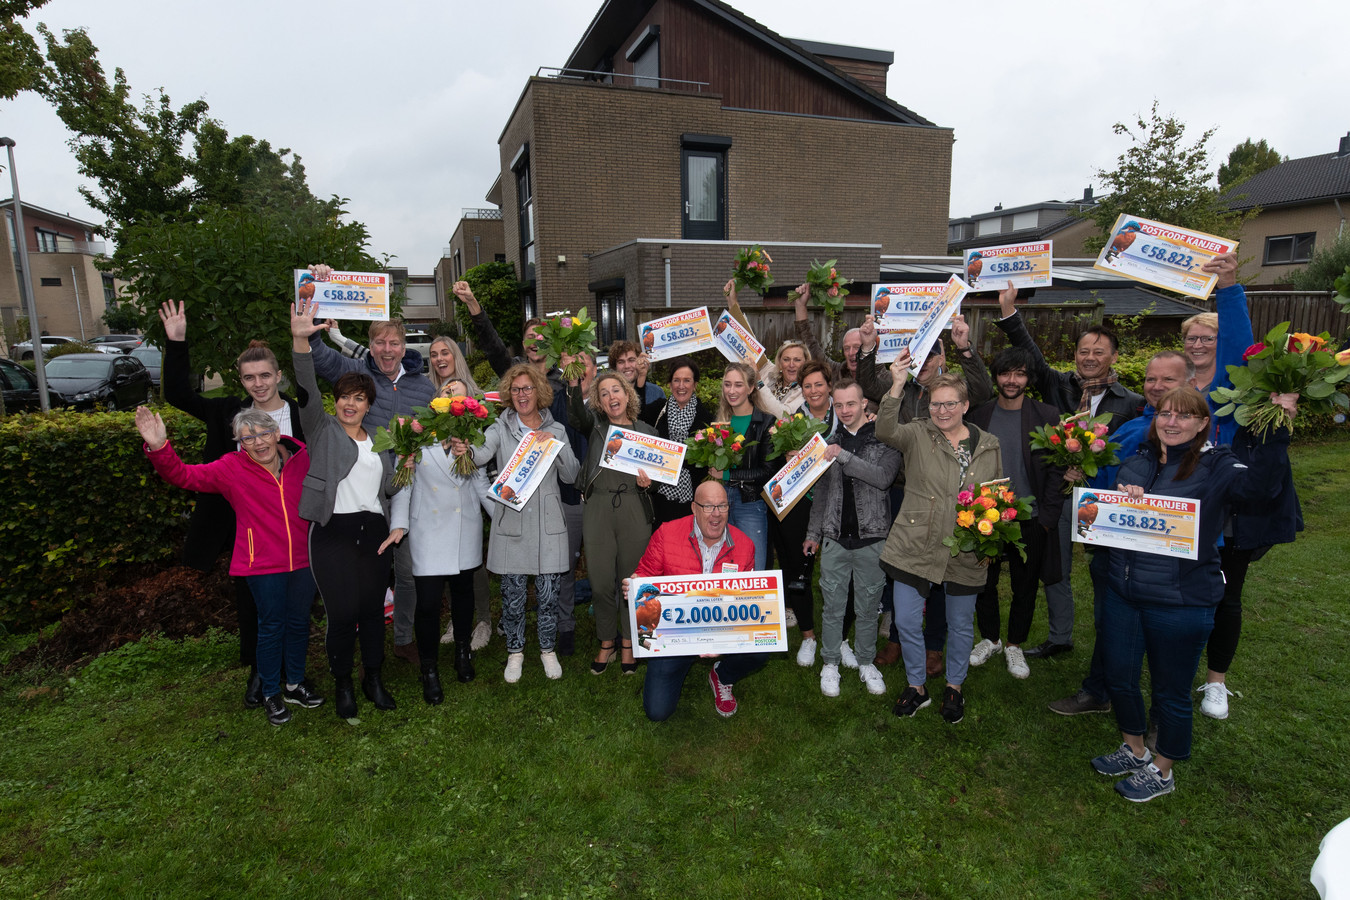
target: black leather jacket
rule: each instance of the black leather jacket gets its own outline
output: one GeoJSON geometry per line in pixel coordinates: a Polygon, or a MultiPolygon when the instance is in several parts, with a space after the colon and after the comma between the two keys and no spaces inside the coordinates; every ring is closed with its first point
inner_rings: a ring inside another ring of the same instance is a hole
{"type": "Polygon", "coordinates": [[[765,459],[771,447],[769,432],[775,421],[773,416],[757,408],[752,411],[750,423],[745,434],[746,440],[754,442],[747,450],[741,467],[729,471],[727,477],[728,491],[733,485],[740,489],[742,502],[748,503],[760,499],[760,491],[777,469],[765,459]]]}

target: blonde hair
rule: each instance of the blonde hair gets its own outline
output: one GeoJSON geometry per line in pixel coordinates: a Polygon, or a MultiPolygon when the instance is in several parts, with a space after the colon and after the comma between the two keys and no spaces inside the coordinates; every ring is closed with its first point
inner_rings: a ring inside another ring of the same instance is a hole
{"type": "Polygon", "coordinates": [[[588,392],[588,397],[592,413],[598,422],[601,418],[600,409],[600,389],[602,382],[609,380],[617,381],[622,385],[626,398],[625,414],[631,422],[636,422],[640,409],[640,404],[635,388],[622,373],[615,370],[601,373],[596,376],[588,392]]]}
{"type": "Polygon", "coordinates": [[[481,392],[463,355],[457,344],[445,335],[439,335],[433,339],[428,349],[428,357],[426,363],[427,374],[438,391],[450,380],[458,380],[464,382],[470,394],[477,395],[481,392]],[[445,344],[451,352],[454,362],[453,370],[450,376],[443,380],[440,379],[435,370],[430,364],[430,351],[438,344],[445,344]]]}
{"type": "Polygon", "coordinates": [[[503,403],[511,406],[510,391],[513,381],[522,376],[528,376],[533,388],[537,411],[548,410],[553,401],[553,390],[544,374],[534,365],[527,363],[519,363],[510,367],[502,376],[499,382],[498,391],[503,403]]]}
{"type": "MultiPolygon", "coordinates": [[[[747,364],[739,362],[732,362],[727,364],[724,375],[732,371],[739,372],[745,379],[751,391],[746,397],[752,406],[758,408],[759,391],[758,386],[758,373],[754,368],[747,364]]],[[[722,421],[728,421],[734,413],[727,403],[723,392],[719,397],[717,418],[722,421]]]]}
{"type": "Polygon", "coordinates": [[[368,327],[368,339],[372,342],[376,340],[378,336],[387,331],[392,331],[396,333],[400,341],[406,344],[406,329],[404,323],[400,320],[385,320],[370,323],[368,327]]]}
{"type": "Polygon", "coordinates": [[[1219,328],[1219,319],[1216,312],[1203,312],[1192,316],[1184,320],[1181,325],[1181,334],[1184,340],[1191,328],[1197,325],[1212,329],[1217,335],[1219,328]]]}

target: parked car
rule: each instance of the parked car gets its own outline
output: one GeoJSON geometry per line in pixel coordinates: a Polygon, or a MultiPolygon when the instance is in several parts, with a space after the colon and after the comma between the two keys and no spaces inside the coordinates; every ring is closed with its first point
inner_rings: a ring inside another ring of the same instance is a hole
{"type": "Polygon", "coordinates": [[[46,378],[50,388],[60,394],[64,401],[78,410],[91,410],[97,407],[112,409],[133,409],[140,404],[153,401],[155,394],[150,374],[139,360],[131,356],[121,354],[113,356],[99,353],[72,353],[54,359],[45,366],[46,378]]]}
{"type": "MultiPolygon", "coordinates": [[[[11,358],[18,360],[30,360],[34,358],[32,342],[28,340],[14,345],[11,349],[11,358]]],[[[78,339],[66,336],[42,335],[41,340],[45,353],[46,348],[77,341],[78,339]]]]}
{"type": "Polygon", "coordinates": [[[423,357],[424,365],[428,363],[430,346],[432,342],[432,337],[427,333],[423,331],[413,330],[406,331],[406,349],[415,350],[423,357]]]}
{"type": "Polygon", "coordinates": [[[148,344],[143,344],[130,351],[129,355],[138,360],[144,365],[150,375],[154,387],[159,390],[161,378],[162,352],[158,347],[148,344]]]}
{"type": "Polygon", "coordinates": [[[87,341],[100,352],[111,353],[115,352],[128,353],[141,345],[143,341],[142,336],[127,334],[112,334],[97,336],[87,341]]]}
{"type": "MultiPolygon", "coordinates": [[[[0,387],[3,391],[5,410],[10,413],[21,411],[40,411],[39,393],[36,376],[26,368],[10,360],[0,358],[0,387]]],[[[49,388],[48,393],[50,408],[59,408],[66,405],[62,396],[49,388]]]]}

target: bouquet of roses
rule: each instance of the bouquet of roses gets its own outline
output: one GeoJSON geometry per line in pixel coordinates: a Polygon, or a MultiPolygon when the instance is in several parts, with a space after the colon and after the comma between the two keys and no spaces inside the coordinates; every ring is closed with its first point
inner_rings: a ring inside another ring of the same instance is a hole
{"type": "Polygon", "coordinates": [[[1120,463],[1115,451],[1120,448],[1120,444],[1105,440],[1109,430],[1110,413],[1091,418],[1086,411],[1065,416],[1059,424],[1041,426],[1033,430],[1030,437],[1030,445],[1033,450],[1045,450],[1052,465],[1079,469],[1084,477],[1077,481],[1065,483],[1065,493],[1071,493],[1075,485],[1086,486],[1086,478],[1094,476],[1100,468],[1120,463]]]}
{"type": "MultiPolygon", "coordinates": [[[[372,449],[378,452],[392,450],[398,455],[394,483],[400,489],[412,483],[416,465],[422,449],[434,442],[435,436],[417,416],[398,416],[386,427],[380,425],[372,442],[372,449]]],[[[427,412],[424,408],[414,408],[414,414],[427,412]]]]}
{"type": "Polygon", "coordinates": [[[769,430],[772,446],[765,459],[788,456],[800,449],[816,434],[823,434],[826,427],[825,423],[814,419],[800,412],[778,420],[769,430]]]}
{"type": "Polygon", "coordinates": [[[982,565],[999,557],[1008,546],[1016,549],[1025,562],[1026,554],[1018,522],[1029,520],[1031,513],[1031,498],[1015,496],[1006,478],[977,486],[973,484],[958,494],[956,509],[956,524],[952,535],[943,539],[944,545],[948,546],[953,557],[962,552],[974,552],[982,565]]]}
{"type": "MultiPolygon", "coordinates": [[[[811,299],[824,308],[828,316],[832,319],[837,318],[843,312],[845,299],[849,292],[845,287],[852,281],[839,275],[835,267],[837,260],[830,260],[822,264],[817,259],[808,270],[806,281],[811,299]]],[[[795,289],[789,293],[789,299],[795,302],[799,297],[795,289]]]]}
{"type": "Polygon", "coordinates": [[[757,244],[737,252],[732,277],[737,291],[743,288],[748,288],[763,295],[774,282],[769,266],[773,259],[757,244]]]}
{"type": "MultiPolygon", "coordinates": [[[[545,357],[549,368],[557,366],[563,355],[578,357],[583,353],[596,354],[596,322],[588,317],[587,311],[583,308],[578,316],[573,316],[567,311],[547,316],[542,324],[534,327],[538,338],[536,345],[545,357]]],[[[585,370],[584,361],[575,359],[563,369],[563,380],[570,381],[581,378],[585,370]]]]}
{"type": "Polygon", "coordinates": [[[1293,422],[1284,409],[1270,401],[1270,393],[1299,393],[1299,409],[1311,413],[1329,414],[1350,410],[1350,399],[1340,388],[1350,377],[1350,350],[1335,354],[1331,351],[1327,334],[1288,333],[1290,322],[1281,324],[1266,335],[1264,341],[1250,346],[1244,353],[1244,366],[1227,366],[1233,387],[1212,390],[1210,397],[1223,405],[1215,411],[1216,416],[1232,415],[1238,423],[1261,435],[1281,426],[1293,429],[1293,422]]]}
{"type": "MultiPolygon", "coordinates": [[[[685,460],[688,465],[724,471],[737,468],[744,458],[746,449],[757,442],[747,442],[744,435],[732,431],[728,422],[715,422],[708,427],[694,432],[686,442],[687,448],[685,460]]],[[[710,475],[707,480],[714,480],[710,475]]]]}
{"type": "MultiPolygon", "coordinates": [[[[463,441],[471,447],[483,445],[485,439],[484,432],[497,418],[496,411],[486,403],[469,396],[459,395],[450,397],[437,397],[430,402],[430,408],[418,421],[428,432],[432,432],[439,441],[455,438],[463,441]]],[[[475,466],[469,452],[455,459],[454,472],[466,477],[473,473],[475,466]]]]}

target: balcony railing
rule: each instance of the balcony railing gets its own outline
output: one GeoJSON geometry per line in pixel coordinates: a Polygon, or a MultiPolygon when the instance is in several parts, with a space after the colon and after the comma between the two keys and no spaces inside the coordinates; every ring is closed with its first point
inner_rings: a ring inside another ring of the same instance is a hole
{"type": "Polygon", "coordinates": [[[570,80],[627,84],[639,87],[654,87],[662,89],[691,91],[701,93],[703,87],[709,86],[709,82],[692,81],[631,74],[569,68],[541,67],[537,70],[536,76],[570,80]]]}
{"type": "Polygon", "coordinates": [[[490,220],[502,220],[502,210],[498,208],[462,208],[462,218],[467,219],[490,220]]]}
{"type": "Polygon", "coordinates": [[[31,251],[38,253],[68,253],[95,256],[106,255],[106,241],[79,241],[64,239],[60,239],[52,243],[48,243],[44,246],[39,246],[31,251]]]}

